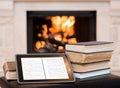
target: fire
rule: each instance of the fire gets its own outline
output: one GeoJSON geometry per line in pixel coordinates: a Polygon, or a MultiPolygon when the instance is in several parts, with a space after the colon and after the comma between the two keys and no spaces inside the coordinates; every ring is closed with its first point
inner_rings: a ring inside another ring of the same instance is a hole
{"type": "Polygon", "coordinates": [[[38,34],[37,36],[46,40],[42,41],[36,41],[35,46],[35,47],[38,51],[39,49],[44,47],[45,46],[45,42],[49,42],[53,44],[52,45],[55,49],[56,47],[60,50],[64,50],[64,45],[67,43],[76,43],[77,41],[75,37],[70,37],[73,36],[74,36],[75,32],[74,27],[75,21],[75,17],[73,16],[54,16],[50,17],[46,17],[46,20],[51,20],[51,27],[48,27],[47,24],[43,24],[42,27],[42,33],[38,33],[38,34]]]}
{"type": "Polygon", "coordinates": [[[35,44],[36,49],[38,49],[38,50],[44,47],[45,46],[45,42],[43,41],[37,41],[35,44]]]}

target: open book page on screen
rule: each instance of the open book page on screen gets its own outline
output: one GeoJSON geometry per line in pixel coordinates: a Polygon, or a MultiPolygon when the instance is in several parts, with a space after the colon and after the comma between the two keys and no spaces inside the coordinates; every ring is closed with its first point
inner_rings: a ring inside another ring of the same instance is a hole
{"type": "Polygon", "coordinates": [[[43,55],[44,54],[40,55],[32,55],[28,54],[30,55],[17,55],[16,62],[17,60],[17,65],[18,81],[20,83],[51,83],[68,82],[73,82],[75,81],[71,67],[69,60],[66,55],[62,54],[54,54],[56,55],[51,54],[45,55],[47,54],[43,55]]]}
{"type": "Polygon", "coordinates": [[[22,63],[23,75],[24,80],[37,79],[68,79],[68,74],[65,66],[64,61],[62,57],[47,57],[43,58],[41,57],[39,58],[31,58],[27,59],[21,58],[22,63]]]}
{"type": "Polygon", "coordinates": [[[42,63],[42,59],[40,58],[36,59],[34,58],[24,59],[26,58],[21,58],[22,64],[23,78],[25,80],[39,79],[45,79],[44,69],[42,63]]]}
{"type": "Polygon", "coordinates": [[[43,59],[43,62],[44,66],[43,64],[44,68],[46,77],[46,79],[68,79],[69,78],[68,75],[65,65],[63,57],[47,57],[43,59]]]}

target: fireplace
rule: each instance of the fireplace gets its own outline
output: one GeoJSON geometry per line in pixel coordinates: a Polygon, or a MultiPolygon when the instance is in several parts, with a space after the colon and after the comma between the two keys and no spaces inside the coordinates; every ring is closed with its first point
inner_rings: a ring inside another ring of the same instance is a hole
{"type": "Polygon", "coordinates": [[[89,41],[95,41],[96,39],[96,11],[27,11],[27,53],[32,53],[49,52],[64,52],[65,48],[65,44],[70,43],[84,42],[89,41]]]}

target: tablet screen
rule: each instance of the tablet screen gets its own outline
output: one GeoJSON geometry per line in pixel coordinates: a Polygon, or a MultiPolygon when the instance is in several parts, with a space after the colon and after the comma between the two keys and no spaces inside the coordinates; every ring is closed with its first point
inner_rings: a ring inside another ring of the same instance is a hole
{"type": "Polygon", "coordinates": [[[39,79],[68,79],[68,75],[64,62],[63,57],[44,57],[46,58],[41,57],[39,58],[28,58],[30,59],[21,58],[22,68],[23,74],[23,78],[24,80],[39,79]]]}
{"type": "Polygon", "coordinates": [[[74,81],[74,79],[72,71],[68,58],[67,59],[66,55],[60,54],[47,54],[43,55],[43,54],[41,55],[16,55],[17,57],[16,56],[17,65],[18,79],[19,83],[36,82],[44,82],[42,83],[47,82],[63,82],[74,81]]]}

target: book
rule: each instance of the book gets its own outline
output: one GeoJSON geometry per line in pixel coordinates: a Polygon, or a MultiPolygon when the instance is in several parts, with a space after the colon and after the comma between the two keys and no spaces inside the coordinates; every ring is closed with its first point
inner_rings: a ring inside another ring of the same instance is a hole
{"type": "Polygon", "coordinates": [[[93,71],[81,73],[74,72],[74,74],[75,78],[86,79],[87,78],[96,77],[108,74],[110,74],[110,69],[108,68],[109,69],[104,69],[93,71]]]}
{"type": "Polygon", "coordinates": [[[74,44],[66,44],[65,46],[65,50],[70,51],[80,52],[85,53],[89,53],[98,52],[109,51],[113,51],[113,42],[99,41],[90,41],[88,42],[81,42],[74,44]]]}
{"type": "Polygon", "coordinates": [[[84,64],[80,64],[72,63],[73,71],[78,72],[85,72],[97,70],[108,68],[110,68],[109,62],[111,61],[101,61],[99,62],[90,63],[84,64]]]}
{"type": "Polygon", "coordinates": [[[16,69],[16,63],[13,61],[8,61],[3,64],[4,77],[8,80],[16,80],[17,76],[16,69]]]}
{"type": "Polygon", "coordinates": [[[91,53],[83,53],[77,52],[67,51],[66,53],[69,57],[71,62],[76,63],[88,63],[101,61],[110,60],[110,59],[112,55],[112,51],[107,52],[103,52],[91,53]]]}

